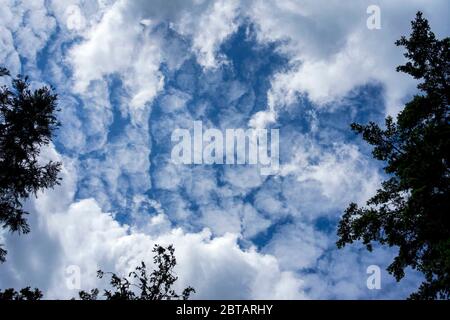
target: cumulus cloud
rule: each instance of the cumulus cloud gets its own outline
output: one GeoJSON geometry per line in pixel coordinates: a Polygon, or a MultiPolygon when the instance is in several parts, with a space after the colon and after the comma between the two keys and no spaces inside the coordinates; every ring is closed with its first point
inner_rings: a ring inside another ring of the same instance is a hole
{"type": "Polygon", "coordinates": [[[330,245],[329,240],[325,234],[319,231],[315,230],[313,226],[304,224],[300,222],[281,226],[274,235],[272,241],[264,248],[264,252],[272,254],[276,257],[283,268],[289,270],[296,270],[313,267],[317,262],[318,259],[323,255],[325,251],[330,245]],[[301,244],[300,248],[294,249],[293,246],[297,246],[297,244],[301,244]]]}
{"type": "Polygon", "coordinates": [[[239,1],[234,0],[230,1],[218,1],[213,3],[201,14],[200,18],[194,17],[191,13],[183,15],[179,23],[175,23],[176,29],[182,34],[186,34],[192,36],[192,47],[198,58],[198,62],[203,66],[207,68],[215,67],[222,61],[218,60],[217,53],[219,45],[231,34],[237,29],[238,23],[239,1]]]}
{"type": "Polygon", "coordinates": [[[1,286],[39,286],[51,297],[71,297],[77,294],[66,287],[66,267],[73,264],[81,268],[83,290],[99,285],[94,272],[99,268],[124,274],[142,260],[151,261],[153,243],[175,244],[178,262],[179,286],[193,285],[199,291],[195,298],[322,298],[399,297],[414,286],[417,276],[403,286],[397,286],[384,277],[388,287],[377,294],[367,292],[365,267],[370,263],[385,265],[392,257],[392,251],[382,250],[371,257],[358,249],[336,253],[334,223],[350,200],[362,203],[372,194],[382,178],[376,165],[368,160],[368,154],[334,126],[364,112],[348,96],[364,85],[383,87],[383,99],[370,95],[371,104],[384,100],[385,105],[376,106],[378,113],[396,113],[403,99],[414,89],[414,82],[393,70],[404,59],[393,43],[398,37],[409,32],[409,22],[419,8],[423,10],[438,34],[445,32],[448,7],[446,1],[380,1],[382,30],[367,30],[366,25],[368,2],[346,4],[336,0],[323,3],[315,1],[181,1],[108,0],[20,1],[0,0],[0,60],[14,73],[25,72],[37,83],[53,82],[60,94],[62,128],[56,142],[57,153],[52,147],[44,154],[64,161],[63,185],[27,203],[32,212],[32,233],[24,237],[0,234],[10,250],[9,261],[2,266],[1,286]],[[278,176],[263,178],[255,167],[174,166],[170,161],[170,133],[176,128],[188,128],[198,119],[204,120],[205,128],[259,128],[281,126],[281,170],[278,176]],[[275,58],[280,56],[287,61],[274,72],[267,71],[275,58]],[[222,49],[230,40],[239,42],[235,53],[222,49]],[[232,59],[244,53],[248,55],[244,68],[232,59]],[[352,115],[342,120],[339,115],[350,111],[352,115]],[[333,125],[326,121],[325,116],[333,117],[333,125]],[[239,35],[240,27],[245,27],[245,34],[239,35]],[[253,51],[245,51],[249,42],[253,51]]]}
{"type": "MultiPolygon", "coordinates": [[[[197,55],[199,63],[207,68],[216,67],[218,63],[216,56],[218,47],[238,26],[236,22],[238,1],[225,1],[210,3],[206,1],[179,1],[169,4],[162,1],[155,1],[150,7],[146,1],[137,1],[119,0],[111,5],[104,13],[100,20],[83,33],[83,42],[73,47],[69,55],[69,60],[74,69],[74,80],[75,90],[80,93],[86,92],[91,82],[113,74],[120,74],[125,86],[131,97],[130,108],[142,108],[147,102],[151,102],[163,86],[164,78],[159,69],[160,64],[168,60],[169,64],[173,61],[174,52],[168,52],[164,50],[164,41],[155,29],[160,23],[165,23],[182,35],[192,38],[192,49],[197,55]],[[170,59],[165,59],[166,53],[170,59]]],[[[74,9],[66,19],[71,19],[79,25],[84,18],[78,9],[74,9]]]]}
{"type": "Polygon", "coordinates": [[[340,1],[328,1],[325,5],[317,1],[298,1],[286,0],[273,2],[256,1],[251,4],[249,15],[259,27],[258,35],[261,42],[274,41],[282,41],[281,50],[290,57],[291,67],[288,71],[277,74],[272,81],[272,88],[268,94],[270,109],[279,108],[294,102],[299,94],[307,94],[312,101],[319,105],[326,105],[342,98],[355,87],[376,81],[385,86],[386,113],[396,113],[402,104],[402,99],[415,89],[415,83],[406,76],[395,72],[395,67],[403,62],[403,57],[399,49],[393,43],[402,35],[409,34],[409,23],[417,10],[422,10],[438,32],[445,32],[446,11],[438,8],[448,8],[448,3],[437,1],[431,4],[426,1],[378,1],[377,5],[381,8],[381,30],[369,30],[366,26],[366,21],[369,16],[365,11],[372,2],[344,3],[340,1]]]}
{"type": "Polygon", "coordinates": [[[9,235],[5,235],[6,245],[11,250],[8,263],[2,266],[2,286],[11,286],[27,284],[38,285],[45,290],[48,298],[69,298],[77,294],[76,290],[67,286],[70,277],[67,267],[76,266],[81,270],[81,287],[86,289],[105,284],[97,281],[95,274],[98,268],[124,274],[128,272],[142,260],[151,265],[152,255],[151,249],[155,243],[163,245],[174,244],[178,263],[176,271],[180,277],[179,287],[193,285],[199,292],[194,298],[301,298],[305,296],[301,289],[302,281],[291,272],[282,271],[276,259],[272,255],[258,253],[254,248],[243,250],[237,244],[238,234],[227,233],[219,237],[212,237],[210,232],[206,229],[198,233],[185,233],[180,227],[160,234],[145,233],[131,229],[126,225],[120,225],[111,214],[103,212],[97,202],[93,198],[71,203],[70,195],[75,185],[73,168],[64,170],[64,184],[53,191],[40,194],[38,199],[29,204],[34,214],[31,234],[20,238],[9,235]],[[64,191],[66,198],[57,198],[64,191]],[[37,278],[43,274],[47,275],[43,278],[37,278]]]}
{"type": "Polygon", "coordinates": [[[56,21],[49,13],[45,5],[45,1],[41,0],[30,2],[22,1],[2,0],[0,4],[2,11],[0,14],[0,53],[1,63],[8,67],[13,74],[21,73],[21,64],[20,57],[27,60],[28,65],[34,69],[36,61],[36,55],[44,47],[56,28],[56,21]]]}
{"type": "Polygon", "coordinates": [[[300,137],[303,143],[292,148],[293,156],[290,162],[282,166],[281,175],[291,177],[285,181],[285,185],[296,184],[295,188],[285,187],[285,195],[294,201],[288,203],[299,203],[305,214],[314,214],[318,209],[321,213],[334,208],[341,208],[352,201],[362,204],[374,193],[381,180],[377,167],[371,165],[355,146],[343,144],[333,144],[331,149],[327,150],[322,148],[307,137],[300,137]],[[318,198],[324,200],[314,205],[318,198]],[[293,178],[297,182],[291,182],[293,178]]]}
{"type": "Polygon", "coordinates": [[[157,36],[152,38],[140,28],[138,21],[128,20],[125,12],[126,2],[118,1],[105,14],[99,23],[94,26],[85,35],[86,40],[72,49],[69,55],[70,60],[74,67],[75,91],[82,93],[86,92],[91,82],[95,80],[101,80],[105,76],[117,73],[121,75],[125,86],[131,97],[130,108],[141,108],[154,97],[162,87],[163,77],[158,69],[161,59],[157,36]]]}

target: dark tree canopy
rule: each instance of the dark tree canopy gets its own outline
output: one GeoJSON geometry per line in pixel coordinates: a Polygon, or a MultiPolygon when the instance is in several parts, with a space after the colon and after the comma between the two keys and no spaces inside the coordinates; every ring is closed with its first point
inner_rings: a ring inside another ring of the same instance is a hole
{"type": "Polygon", "coordinates": [[[397,120],[387,116],[384,129],[372,122],[366,125],[352,124],[352,130],[361,135],[365,141],[374,146],[373,157],[386,163],[384,169],[389,178],[362,209],[354,203],[350,204],[340,222],[338,230],[339,239],[337,243],[339,248],[359,240],[371,251],[373,242],[398,247],[399,251],[388,270],[399,282],[404,276],[405,268],[410,267],[423,273],[425,278],[418,291],[410,296],[415,299],[450,299],[450,225],[449,186],[450,172],[449,168],[450,138],[449,116],[450,38],[438,40],[430,29],[428,22],[419,11],[412,25],[412,32],[409,38],[402,37],[395,45],[405,47],[406,64],[398,67],[397,71],[407,73],[419,81],[419,91],[397,116],[397,120]]]}
{"type": "MultiPolygon", "coordinates": [[[[39,156],[41,147],[48,145],[52,139],[54,130],[60,125],[55,116],[57,109],[57,95],[53,93],[51,88],[45,87],[32,91],[29,87],[29,79],[19,76],[12,80],[12,89],[6,86],[0,87],[0,223],[3,228],[8,228],[11,232],[28,233],[29,229],[26,218],[27,212],[22,209],[22,202],[31,195],[36,195],[39,190],[54,187],[59,181],[57,176],[60,169],[61,163],[51,161],[44,163],[39,162],[39,156]]],[[[6,250],[0,247],[0,263],[5,260],[6,250]]],[[[0,67],[0,77],[9,76],[8,70],[0,67]]]]}
{"type": "Polygon", "coordinates": [[[42,292],[38,289],[33,290],[29,287],[27,287],[22,289],[18,292],[11,288],[9,289],[3,290],[5,291],[0,290],[0,301],[5,300],[26,300],[30,301],[41,300],[43,296],[42,292]]]}
{"type": "MultiPolygon", "coordinates": [[[[156,267],[148,276],[146,266],[143,261],[140,266],[136,267],[134,271],[129,273],[128,277],[121,278],[114,273],[98,271],[98,277],[102,278],[107,274],[111,276],[110,283],[112,290],[104,290],[104,296],[106,300],[165,300],[180,299],[187,300],[190,296],[195,291],[191,286],[184,289],[181,295],[177,294],[172,287],[178,278],[172,271],[176,264],[176,259],[174,255],[175,248],[171,245],[166,248],[157,245],[153,248],[154,256],[154,263],[156,267]]],[[[98,300],[99,289],[92,289],[90,292],[82,291],[78,294],[81,300],[98,300]]]]}

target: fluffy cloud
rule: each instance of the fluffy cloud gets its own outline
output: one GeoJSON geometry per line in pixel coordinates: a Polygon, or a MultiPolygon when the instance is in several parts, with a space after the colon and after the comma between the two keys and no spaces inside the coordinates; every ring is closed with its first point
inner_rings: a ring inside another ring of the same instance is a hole
{"type": "Polygon", "coordinates": [[[315,215],[315,213],[322,213],[335,208],[341,208],[352,201],[362,204],[374,193],[381,180],[378,169],[370,164],[355,146],[335,143],[329,151],[322,148],[307,137],[299,137],[303,143],[292,148],[293,156],[290,162],[282,166],[281,175],[291,177],[284,182],[286,186],[284,194],[289,199],[288,203],[294,205],[298,203],[299,207],[306,214],[315,215]],[[318,199],[322,199],[321,203],[317,203],[318,199]],[[292,182],[293,178],[297,182],[292,182]]]}
{"type": "MultiPolygon", "coordinates": [[[[77,294],[66,287],[66,267],[73,264],[81,268],[83,289],[99,286],[94,273],[99,268],[124,274],[141,260],[150,261],[152,244],[175,244],[178,261],[179,286],[193,285],[198,291],[197,298],[316,298],[401,297],[415,288],[417,276],[400,287],[383,275],[384,290],[377,293],[367,292],[365,267],[371,264],[385,266],[392,257],[392,250],[381,250],[370,256],[357,249],[336,252],[334,223],[350,201],[364,202],[373,192],[381,179],[378,169],[369,159],[368,151],[359,148],[334,126],[366,111],[347,97],[366,85],[382,86],[386,106],[376,106],[378,112],[395,113],[415,84],[393,69],[404,59],[393,43],[399,36],[409,32],[409,22],[418,9],[422,9],[439,35],[445,31],[448,2],[381,1],[382,30],[368,30],[365,25],[368,2],[346,4],[336,0],[325,4],[315,1],[170,1],[118,0],[86,1],[76,0],[31,2],[0,0],[0,60],[14,72],[28,73],[36,83],[49,82],[55,84],[60,95],[62,128],[56,142],[59,155],[52,147],[44,154],[49,157],[61,157],[65,165],[63,185],[26,204],[32,212],[32,234],[22,237],[0,234],[10,250],[9,261],[2,266],[1,286],[37,286],[45,290],[49,297],[70,297],[77,294]],[[205,127],[231,128],[281,126],[281,175],[263,178],[253,167],[175,166],[169,162],[170,134],[174,128],[189,128],[196,119],[203,119],[205,127]],[[222,46],[236,35],[241,26],[246,26],[235,55],[247,53],[246,68],[241,67],[222,46]],[[272,60],[280,56],[287,61],[280,69],[270,69],[272,60]],[[352,113],[342,120],[340,113],[352,113]],[[253,51],[244,51],[249,42],[253,51]]],[[[370,106],[380,101],[370,96],[370,106]]]]}
{"type": "MultiPolygon", "coordinates": [[[[203,1],[179,1],[169,4],[162,1],[155,1],[150,7],[146,1],[137,1],[119,0],[111,5],[98,22],[83,32],[83,41],[72,49],[69,55],[69,59],[74,69],[75,90],[80,93],[86,92],[91,82],[113,74],[120,74],[126,88],[130,95],[130,108],[142,108],[147,102],[151,102],[158,92],[162,89],[164,78],[159,69],[160,64],[164,62],[172,62],[174,52],[167,52],[164,48],[164,41],[155,29],[162,23],[167,23],[182,36],[192,37],[192,50],[197,54],[199,63],[206,67],[213,67],[217,66],[216,52],[220,43],[237,28],[236,18],[238,5],[238,1],[225,1],[210,3],[203,1]]],[[[82,19],[76,10],[78,20],[82,19]]]]}
{"type": "Polygon", "coordinates": [[[223,0],[212,3],[198,19],[191,14],[184,14],[179,24],[175,24],[175,28],[182,34],[186,34],[192,36],[192,47],[198,58],[198,62],[203,66],[209,68],[216,67],[219,62],[217,58],[217,53],[219,45],[231,34],[237,29],[238,25],[237,21],[239,8],[239,1],[236,0],[228,1],[223,0]]]}
{"type": "Polygon", "coordinates": [[[345,5],[340,1],[329,1],[324,5],[316,1],[298,1],[286,0],[269,3],[257,0],[251,7],[250,15],[260,28],[259,36],[261,42],[274,41],[283,41],[280,49],[290,56],[292,68],[275,76],[272,83],[272,88],[268,94],[270,111],[295,102],[298,94],[307,94],[312,101],[320,105],[326,105],[342,98],[353,88],[375,81],[385,85],[386,113],[395,113],[399,110],[403,98],[414,90],[416,84],[406,76],[395,72],[395,67],[403,62],[403,56],[393,43],[402,35],[409,34],[409,22],[417,10],[422,10],[438,32],[445,32],[446,10],[438,10],[449,5],[443,1],[430,2],[422,1],[404,2],[380,1],[376,4],[381,8],[381,30],[369,30],[366,26],[366,8],[373,3],[364,1],[345,5]]]}
{"type": "MultiPolygon", "coordinates": [[[[97,281],[95,275],[97,268],[125,274],[142,260],[151,265],[152,255],[151,249],[155,243],[163,245],[175,244],[178,264],[176,270],[181,279],[177,284],[179,288],[189,285],[194,286],[198,292],[195,298],[305,298],[301,290],[302,281],[291,272],[282,271],[276,259],[272,255],[258,253],[254,248],[243,250],[237,245],[238,235],[227,233],[220,237],[212,237],[210,232],[206,229],[198,233],[184,233],[180,227],[161,234],[154,235],[137,231],[125,225],[121,225],[109,214],[103,212],[95,200],[91,199],[73,202],[70,196],[75,186],[74,168],[64,169],[64,183],[54,190],[39,195],[38,199],[28,205],[33,211],[32,232],[29,236],[17,237],[13,235],[4,236],[7,246],[11,251],[8,257],[8,263],[1,266],[2,270],[1,286],[18,286],[26,284],[39,285],[47,294],[47,298],[69,298],[76,295],[77,291],[65,285],[71,280],[67,267],[76,266],[81,269],[81,287],[86,289],[105,284],[97,281]],[[67,195],[58,199],[59,194],[67,195]]],[[[147,218],[154,222],[157,217],[147,218]]]]}
{"type": "Polygon", "coordinates": [[[21,63],[20,58],[25,59],[29,66],[34,69],[36,61],[36,55],[45,45],[55,30],[56,26],[56,21],[49,13],[43,0],[30,2],[22,1],[2,0],[0,4],[2,11],[0,14],[0,62],[10,69],[13,74],[21,73],[21,63]]]}
{"type": "Polygon", "coordinates": [[[317,262],[319,258],[323,255],[325,251],[330,245],[328,238],[322,232],[315,230],[313,226],[304,224],[300,222],[281,226],[274,235],[272,241],[264,248],[264,252],[272,254],[276,257],[283,268],[289,270],[295,270],[313,267],[317,262]],[[297,249],[293,249],[293,246],[296,246],[301,243],[301,247],[297,249]]]}
{"type": "Polygon", "coordinates": [[[101,80],[105,76],[119,73],[131,97],[130,108],[141,108],[154,97],[161,88],[163,83],[163,77],[158,70],[161,59],[157,36],[149,37],[147,32],[141,31],[146,27],[138,24],[139,22],[133,19],[128,20],[126,14],[127,1],[118,1],[104,15],[99,23],[93,26],[85,35],[86,40],[72,49],[70,53],[69,58],[74,67],[75,91],[82,93],[86,92],[91,82],[95,80],[101,80]]]}

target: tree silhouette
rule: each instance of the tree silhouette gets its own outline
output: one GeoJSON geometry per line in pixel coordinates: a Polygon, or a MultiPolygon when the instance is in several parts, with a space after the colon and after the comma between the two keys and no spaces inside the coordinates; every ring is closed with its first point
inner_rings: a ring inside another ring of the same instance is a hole
{"type": "MultiPolygon", "coordinates": [[[[172,287],[178,278],[174,273],[173,269],[176,265],[176,259],[174,254],[175,248],[171,245],[166,248],[156,244],[152,250],[155,254],[153,260],[156,268],[148,275],[146,266],[144,262],[133,271],[129,273],[128,277],[121,278],[114,273],[109,272],[97,271],[98,278],[102,278],[106,275],[111,275],[110,284],[113,290],[105,290],[103,295],[106,300],[167,300],[180,299],[187,300],[195,290],[190,286],[184,289],[181,295],[177,294],[172,287]]],[[[4,291],[0,290],[0,300],[41,300],[43,296],[42,292],[38,289],[31,290],[30,286],[22,289],[18,292],[11,288],[4,291]]],[[[79,291],[79,298],[82,300],[98,300],[99,290],[98,288],[88,291],[79,291]]]]}
{"type": "Polygon", "coordinates": [[[31,290],[30,286],[22,289],[18,292],[11,288],[4,291],[0,290],[0,301],[3,300],[28,300],[30,301],[41,300],[43,296],[42,292],[38,289],[31,290]]]}
{"type": "MultiPolygon", "coordinates": [[[[111,275],[110,284],[113,290],[104,290],[104,296],[106,300],[165,300],[180,299],[187,300],[195,291],[191,286],[184,289],[181,295],[177,294],[172,287],[178,278],[172,271],[176,264],[176,259],[174,254],[175,248],[171,245],[166,248],[156,244],[152,250],[155,254],[153,259],[156,267],[148,276],[146,266],[144,262],[133,271],[129,273],[128,277],[121,278],[114,273],[99,271],[97,272],[98,278],[102,278],[106,275],[111,275]]],[[[89,292],[83,291],[79,292],[80,299],[85,300],[98,300],[99,289],[93,289],[89,292]]]]}
{"type": "MultiPolygon", "coordinates": [[[[26,199],[32,194],[36,195],[39,190],[50,188],[59,183],[57,176],[61,166],[59,162],[50,161],[44,164],[39,161],[40,148],[49,144],[53,136],[53,132],[60,125],[55,116],[57,109],[57,95],[53,93],[51,88],[45,87],[32,91],[27,77],[18,77],[12,80],[12,89],[6,86],[0,87],[0,224],[12,232],[28,233],[30,230],[25,217],[28,213],[22,209],[22,201],[26,199]]],[[[7,251],[0,246],[0,262],[4,262],[7,251]]],[[[0,77],[9,76],[9,70],[0,67],[0,77]]]]}
{"type": "Polygon", "coordinates": [[[397,116],[397,122],[391,117],[386,117],[384,130],[371,121],[368,125],[352,124],[351,129],[361,135],[365,141],[374,146],[373,153],[374,158],[386,162],[384,169],[388,177],[374,196],[367,201],[366,207],[360,208],[354,203],[350,204],[339,223],[337,244],[339,248],[360,239],[370,252],[373,242],[398,247],[400,251],[387,270],[399,281],[403,278],[405,268],[410,267],[424,273],[425,279],[418,291],[409,297],[415,299],[450,299],[450,259],[449,156],[450,150],[449,103],[450,37],[438,40],[431,31],[427,20],[418,12],[412,24],[412,32],[409,38],[402,37],[395,45],[406,47],[407,64],[398,67],[397,71],[406,73],[419,80],[419,91],[397,116]]]}

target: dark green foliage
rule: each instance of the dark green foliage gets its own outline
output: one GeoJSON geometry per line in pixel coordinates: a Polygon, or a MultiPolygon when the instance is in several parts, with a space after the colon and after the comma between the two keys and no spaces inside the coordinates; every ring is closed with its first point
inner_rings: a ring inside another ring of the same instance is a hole
{"type": "Polygon", "coordinates": [[[4,291],[0,290],[0,301],[9,300],[26,300],[30,301],[41,300],[43,296],[42,292],[38,289],[31,290],[30,286],[22,289],[18,292],[11,288],[4,291]]]}
{"type": "Polygon", "coordinates": [[[8,76],[10,75],[9,70],[5,69],[7,68],[0,67],[0,76],[8,76]]]}
{"type": "MultiPolygon", "coordinates": [[[[174,249],[172,245],[165,248],[156,244],[152,251],[155,253],[154,262],[157,268],[148,276],[146,266],[143,261],[137,268],[126,277],[122,278],[113,273],[98,271],[98,277],[102,278],[107,274],[111,276],[110,283],[112,290],[104,290],[104,296],[106,300],[163,300],[180,299],[187,300],[195,290],[191,287],[186,287],[180,297],[172,288],[172,286],[178,278],[174,275],[173,270],[176,264],[176,259],[174,255],[174,249]]],[[[78,294],[81,300],[96,300],[99,293],[99,289],[94,289],[89,292],[82,291],[78,294]]]]}
{"type": "MultiPolygon", "coordinates": [[[[22,209],[22,201],[26,199],[31,195],[36,195],[38,191],[55,186],[59,181],[57,177],[61,164],[50,161],[44,164],[38,161],[41,147],[49,144],[53,136],[53,132],[59,125],[55,115],[57,108],[57,95],[53,93],[51,88],[45,87],[32,91],[29,88],[28,78],[18,77],[12,80],[12,90],[6,86],[0,87],[0,225],[12,232],[26,233],[30,231],[25,216],[29,213],[22,209]]],[[[6,251],[0,247],[0,263],[5,260],[6,251]]],[[[4,68],[0,68],[0,76],[9,76],[9,72],[4,68]]]]}
{"type": "Polygon", "coordinates": [[[99,290],[97,289],[92,289],[90,292],[82,291],[79,292],[79,296],[81,300],[97,300],[98,294],[99,294],[99,290]]]}
{"type": "Polygon", "coordinates": [[[418,86],[419,92],[404,108],[399,114],[396,121],[389,116],[386,120],[384,129],[372,122],[367,125],[352,124],[352,130],[361,135],[365,141],[374,146],[373,153],[374,158],[386,162],[385,171],[389,177],[373,197],[367,201],[367,207],[359,208],[354,202],[347,208],[339,225],[337,246],[340,248],[360,239],[368,250],[372,250],[372,242],[399,247],[399,253],[387,270],[399,281],[404,277],[404,268],[411,267],[423,273],[425,278],[418,291],[410,296],[415,299],[450,299],[450,253],[449,158],[450,148],[449,103],[450,37],[439,41],[430,30],[428,22],[419,11],[412,25],[412,32],[409,38],[402,37],[395,45],[406,47],[407,64],[398,67],[397,71],[407,73],[420,81],[418,86]]]}

